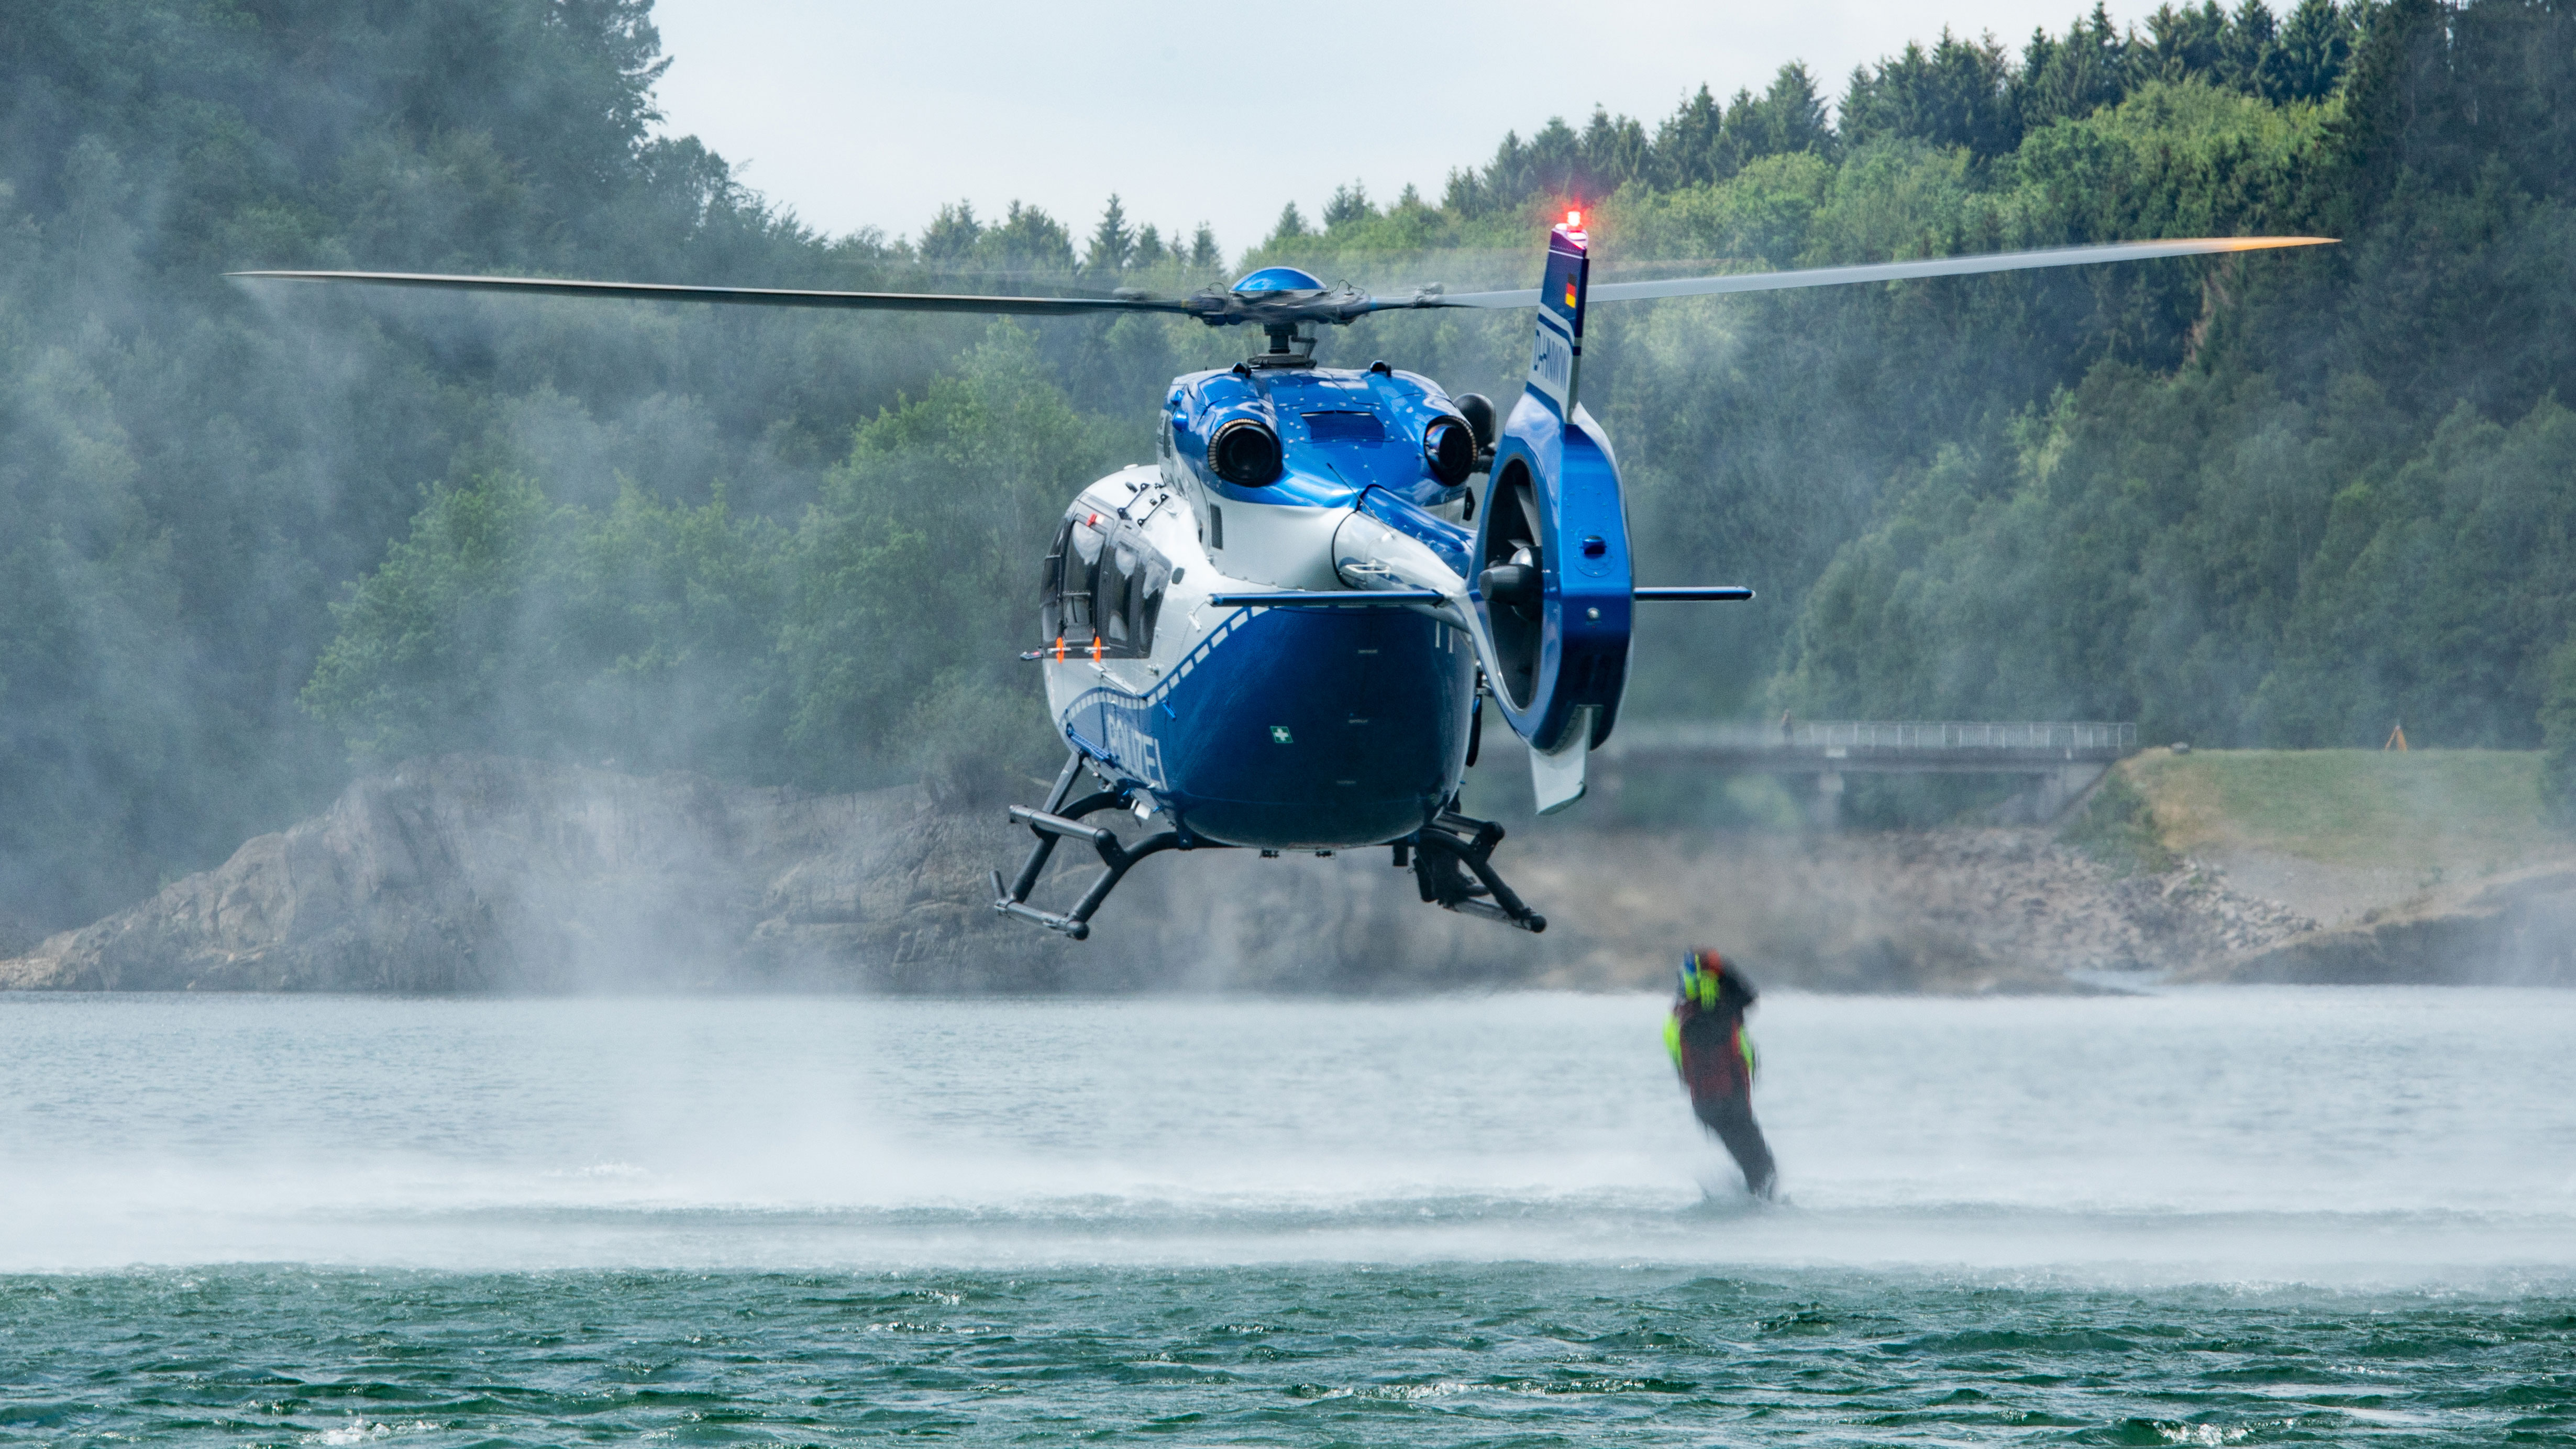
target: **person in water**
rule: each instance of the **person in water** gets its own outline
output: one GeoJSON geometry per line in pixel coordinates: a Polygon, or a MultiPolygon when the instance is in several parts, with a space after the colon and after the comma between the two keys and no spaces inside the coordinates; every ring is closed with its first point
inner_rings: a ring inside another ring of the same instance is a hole
{"type": "Polygon", "coordinates": [[[1665,1025],[1665,1041],[1700,1122],[1723,1142],[1743,1172],[1748,1192],[1757,1197],[1770,1198],[1776,1178],[1774,1160],[1751,1109],[1750,1094],[1756,1059],[1754,1049],[1744,1030],[1744,1014],[1758,996],[1753,986],[1715,951],[1703,948],[1686,951],[1680,968],[1680,994],[1665,1025]]]}

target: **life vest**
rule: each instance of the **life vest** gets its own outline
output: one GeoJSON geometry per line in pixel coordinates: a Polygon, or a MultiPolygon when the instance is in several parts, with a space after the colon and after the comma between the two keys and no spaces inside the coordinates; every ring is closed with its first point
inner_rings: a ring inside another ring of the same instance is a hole
{"type": "Polygon", "coordinates": [[[1693,1101],[1749,1095],[1756,1064],[1755,1050],[1745,1030],[1740,1009],[1720,1011],[1688,998],[1677,1001],[1665,1024],[1665,1044],[1693,1101]]]}

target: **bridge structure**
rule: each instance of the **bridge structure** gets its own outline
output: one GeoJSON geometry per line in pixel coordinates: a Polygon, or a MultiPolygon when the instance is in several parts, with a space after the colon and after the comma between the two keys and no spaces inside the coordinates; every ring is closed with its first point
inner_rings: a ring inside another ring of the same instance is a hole
{"type": "Polygon", "coordinates": [[[1627,721],[1595,756],[1613,779],[1632,769],[1678,769],[1807,777],[1813,781],[1812,814],[1818,824],[1829,828],[1839,821],[1845,775],[1857,773],[1948,773],[2026,776],[2031,784],[2008,808],[2008,814],[2042,822],[2055,819],[2117,762],[2138,750],[2134,723],[2061,722],[1787,721],[1775,724],[1627,721]]]}

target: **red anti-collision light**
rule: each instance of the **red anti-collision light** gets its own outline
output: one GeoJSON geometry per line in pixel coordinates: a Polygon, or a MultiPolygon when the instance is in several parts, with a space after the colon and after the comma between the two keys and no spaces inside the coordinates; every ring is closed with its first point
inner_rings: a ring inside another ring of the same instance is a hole
{"type": "Polygon", "coordinates": [[[1566,223],[1569,229],[1580,229],[1582,225],[1582,212],[1578,209],[1570,209],[1567,214],[1566,223]]]}

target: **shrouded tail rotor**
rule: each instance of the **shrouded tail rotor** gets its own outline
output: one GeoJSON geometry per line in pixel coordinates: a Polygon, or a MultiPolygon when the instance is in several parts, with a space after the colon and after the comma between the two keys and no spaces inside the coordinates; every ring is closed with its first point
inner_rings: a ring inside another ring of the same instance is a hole
{"type": "Polygon", "coordinates": [[[1544,533],[1534,481],[1526,465],[1517,462],[1507,474],[1494,482],[1477,588],[1489,603],[1489,625],[1501,676],[1493,681],[1515,709],[1527,710],[1534,700],[1543,652],[1545,601],[1545,556],[1544,533]]]}

